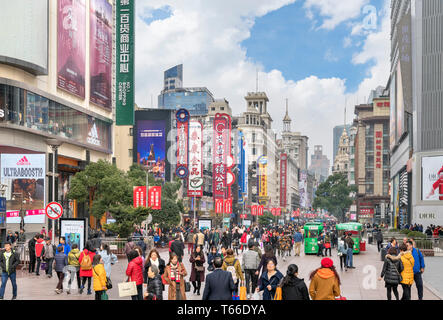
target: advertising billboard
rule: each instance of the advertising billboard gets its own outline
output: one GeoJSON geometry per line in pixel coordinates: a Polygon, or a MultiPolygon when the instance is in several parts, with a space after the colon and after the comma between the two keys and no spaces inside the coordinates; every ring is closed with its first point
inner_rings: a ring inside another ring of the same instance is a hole
{"type": "Polygon", "coordinates": [[[422,201],[443,201],[443,155],[441,156],[431,156],[422,158],[422,201]]]}
{"type": "Polygon", "coordinates": [[[200,121],[191,120],[189,130],[189,168],[188,189],[187,193],[188,197],[203,197],[203,157],[203,139],[203,126],[200,121]]]}
{"type": "Polygon", "coordinates": [[[72,244],[77,244],[79,250],[82,251],[84,247],[86,239],[86,219],[74,219],[60,218],[60,235],[65,236],[67,244],[72,248],[72,244]]]}
{"type": "Polygon", "coordinates": [[[116,1],[116,125],[133,125],[134,121],[134,96],[135,92],[134,83],[134,58],[135,48],[134,44],[135,38],[135,0],[126,0],[124,1],[116,1]]]}
{"type": "Polygon", "coordinates": [[[396,110],[397,112],[396,105],[396,73],[395,71],[392,75],[390,85],[390,138],[390,150],[392,151],[396,144],[396,123],[397,117],[396,110]]]}
{"type": "Polygon", "coordinates": [[[214,129],[213,144],[214,148],[213,157],[213,192],[214,200],[227,198],[227,163],[229,140],[229,133],[228,135],[229,126],[228,119],[219,114],[218,113],[214,119],[214,129]]]}
{"type": "Polygon", "coordinates": [[[48,69],[48,6],[49,0],[23,0],[19,1],[1,1],[0,20],[0,38],[2,42],[0,46],[0,63],[8,64],[17,67],[35,75],[48,75],[48,69]]]}
{"type": "Polygon", "coordinates": [[[286,207],[287,203],[287,154],[284,153],[280,155],[280,206],[284,208],[286,207]]]}
{"type": "Polygon", "coordinates": [[[267,166],[268,162],[266,156],[262,156],[257,159],[258,166],[258,178],[259,194],[259,198],[263,199],[263,200],[267,199],[267,166]]]}
{"type": "Polygon", "coordinates": [[[111,92],[112,58],[112,5],[106,0],[91,0],[90,3],[90,102],[111,110],[112,105],[111,92]]]}
{"type": "Polygon", "coordinates": [[[248,190],[248,152],[246,152],[247,148],[247,141],[242,131],[238,131],[238,146],[239,150],[237,164],[239,170],[238,173],[238,202],[243,204],[244,200],[244,196],[247,196],[248,190]]]}
{"type": "Polygon", "coordinates": [[[21,219],[19,214],[21,209],[25,210],[25,223],[45,223],[45,179],[46,175],[45,154],[1,154],[0,162],[1,172],[1,183],[7,186],[6,191],[7,223],[20,223],[21,219]]]}
{"type": "Polygon", "coordinates": [[[397,131],[396,134],[397,142],[402,136],[405,131],[405,111],[403,91],[403,86],[402,71],[401,64],[399,63],[397,64],[396,91],[396,113],[397,117],[396,122],[396,127],[397,131]]]}
{"type": "Polygon", "coordinates": [[[207,230],[211,230],[212,226],[212,220],[208,219],[199,219],[198,222],[198,226],[199,230],[203,230],[201,231],[207,230]]]}
{"type": "Polygon", "coordinates": [[[86,13],[85,0],[58,0],[58,8],[57,52],[57,87],[84,99],[85,97],[85,70],[86,48],[86,13]]]}
{"type": "Polygon", "coordinates": [[[165,179],[166,157],[166,120],[139,120],[137,123],[137,130],[136,134],[137,144],[137,162],[149,170],[148,172],[152,173],[156,179],[165,179]]]}

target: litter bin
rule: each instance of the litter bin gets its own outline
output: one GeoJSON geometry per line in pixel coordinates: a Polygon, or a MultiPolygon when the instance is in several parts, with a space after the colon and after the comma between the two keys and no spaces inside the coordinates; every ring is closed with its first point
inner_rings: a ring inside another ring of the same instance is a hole
{"type": "Polygon", "coordinates": [[[387,249],[384,247],[382,247],[380,253],[381,251],[381,261],[384,261],[385,259],[386,254],[387,256],[387,249]]]}
{"type": "Polygon", "coordinates": [[[373,234],[372,233],[368,233],[368,244],[373,244],[373,234]]]}

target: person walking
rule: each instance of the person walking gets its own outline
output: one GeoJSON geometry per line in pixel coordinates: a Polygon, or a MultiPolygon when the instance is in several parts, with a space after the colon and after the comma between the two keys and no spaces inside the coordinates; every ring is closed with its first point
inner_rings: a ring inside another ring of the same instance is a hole
{"type": "Polygon", "coordinates": [[[169,261],[165,269],[164,278],[165,282],[169,285],[168,290],[168,300],[186,300],[185,283],[185,277],[187,276],[187,272],[183,263],[179,262],[178,256],[174,253],[171,253],[169,261]]]}
{"type": "Polygon", "coordinates": [[[308,290],[306,285],[303,279],[298,278],[298,266],[294,264],[290,264],[287,269],[286,276],[282,280],[280,285],[282,289],[282,300],[310,300],[308,290]]]}
{"type": "Polygon", "coordinates": [[[413,268],[415,263],[414,258],[411,252],[408,248],[406,244],[403,243],[399,245],[400,253],[398,256],[392,256],[387,253],[386,257],[391,259],[392,261],[400,259],[403,265],[403,270],[401,274],[402,279],[400,283],[402,287],[403,291],[401,300],[411,300],[411,288],[414,281],[414,273],[413,268]]]}
{"type": "Polygon", "coordinates": [[[341,286],[340,278],[336,271],[333,261],[329,258],[325,258],[321,260],[321,267],[315,270],[310,274],[310,278],[311,282],[309,288],[309,293],[313,301],[314,300],[335,300],[335,297],[340,296],[340,284],[341,286]]]}
{"type": "Polygon", "coordinates": [[[52,273],[53,263],[55,256],[56,252],[56,246],[51,243],[51,239],[48,237],[47,239],[46,237],[46,242],[43,249],[43,258],[46,263],[46,274],[48,278],[52,278],[52,273]]]}
{"type": "Polygon", "coordinates": [[[213,245],[210,249],[210,251],[208,254],[208,260],[207,258],[208,264],[208,268],[206,269],[211,272],[215,270],[215,268],[213,264],[214,259],[218,256],[218,257],[222,257],[221,256],[217,251],[217,248],[214,246],[213,245]]]}
{"type": "Polygon", "coordinates": [[[7,282],[9,278],[11,281],[13,292],[12,300],[16,300],[17,296],[16,270],[16,268],[20,263],[20,259],[19,254],[15,252],[12,248],[12,242],[6,242],[4,246],[4,251],[0,253],[0,261],[1,279],[2,281],[0,291],[0,300],[3,300],[7,282]]]}
{"type": "Polygon", "coordinates": [[[96,254],[93,259],[92,263],[93,269],[93,287],[95,294],[95,300],[107,300],[106,296],[107,286],[107,278],[108,276],[105,269],[104,262],[100,254],[96,254]]]}
{"type": "Polygon", "coordinates": [[[324,238],[324,252],[325,256],[328,256],[327,254],[329,250],[329,254],[330,258],[332,255],[331,250],[332,252],[331,245],[331,237],[329,232],[327,232],[324,238]]]}
{"type": "Polygon", "coordinates": [[[295,256],[300,256],[301,246],[303,240],[303,236],[299,229],[297,229],[296,234],[295,232],[293,239],[294,237],[294,242],[295,256]]]}
{"type": "Polygon", "coordinates": [[[269,260],[273,260],[275,265],[277,265],[277,259],[274,253],[272,245],[269,244],[265,246],[265,252],[262,257],[258,267],[255,274],[260,280],[260,268],[261,270],[261,274],[262,274],[266,271],[266,267],[269,261],[269,260]]]}
{"type": "Polygon", "coordinates": [[[205,261],[205,257],[201,246],[197,246],[194,251],[191,255],[189,261],[192,264],[191,269],[191,274],[189,282],[190,281],[191,281],[194,288],[194,294],[200,295],[201,283],[204,282],[205,276],[205,269],[204,265],[205,261]]]}
{"type": "Polygon", "coordinates": [[[343,264],[346,272],[348,270],[347,265],[347,246],[344,235],[338,242],[337,247],[337,255],[339,256],[340,260],[340,266],[341,272],[343,269],[343,264]]]}
{"type": "Polygon", "coordinates": [[[36,271],[36,275],[39,276],[40,274],[40,268],[43,256],[44,250],[45,240],[44,242],[43,236],[41,233],[38,237],[37,241],[36,239],[35,249],[37,264],[36,271]]]}
{"type": "Polygon", "coordinates": [[[187,245],[188,255],[190,255],[194,249],[195,244],[196,245],[195,241],[198,240],[195,233],[191,230],[191,231],[187,233],[186,240],[187,245]]]}
{"type": "Polygon", "coordinates": [[[424,256],[422,252],[417,248],[416,247],[414,239],[407,241],[407,245],[409,252],[410,250],[414,259],[414,265],[413,269],[414,273],[414,281],[416,285],[419,300],[423,300],[423,284],[422,275],[424,272],[425,267],[424,256]]]}
{"type": "Polygon", "coordinates": [[[35,272],[36,259],[36,255],[35,246],[38,238],[38,234],[35,234],[33,238],[28,241],[29,260],[29,265],[28,272],[31,274],[35,272]]]}
{"type": "Polygon", "coordinates": [[[276,292],[277,287],[284,276],[279,270],[277,270],[276,266],[273,260],[269,260],[266,266],[266,271],[261,275],[259,287],[255,291],[258,292],[263,291],[263,300],[273,300],[276,292]]]}
{"type": "Polygon", "coordinates": [[[165,261],[161,258],[159,253],[156,249],[152,249],[149,253],[146,259],[143,273],[144,283],[148,283],[148,271],[150,266],[155,265],[159,270],[159,274],[161,277],[164,273],[164,271],[166,266],[165,261]]]}
{"type": "Polygon", "coordinates": [[[318,236],[317,241],[318,249],[317,256],[318,256],[322,255],[320,256],[324,257],[324,234],[323,232],[318,236]]]}
{"type": "Polygon", "coordinates": [[[103,262],[104,268],[106,272],[106,276],[110,278],[111,274],[111,266],[117,263],[118,259],[116,255],[112,253],[108,244],[104,243],[102,243],[98,254],[100,255],[103,262]]]}
{"type": "Polygon", "coordinates": [[[257,270],[261,260],[257,251],[254,251],[255,243],[250,243],[247,251],[243,254],[242,261],[242,269],[244,270],[246,283],[247,297],[249,300],[251,293],[255,292],[257,285],[258,278],[256,274],[256,270],[257,270]]]}
{"type": "Polygon", "coordinates": [[[163,300],[163,286],[161,278],[161,276],[159,273],[159,268],[155,265],[152,264],[148,269],[147,274],[148,280],[147,291],[144,296],[145,301],[146,300],[163,300]]]}
{"type": "Polygon", "coordinates": [[[353,265],[353,254],[354,242],[349,233],[346,236],[345,240],[347,247],[346,259],[346,263],[347,267],[351,269],[355,269],[355,267],[353,265]]]}
{"type": "Polygon", "coordinates": [[[71,286],[74,280],[75,278],[77,282],[77,288],[80,289],[81,285],[80,280],[80,276],[79,272],[80,266],[79,260],[80,254],[77,244],[74,243],[71,250],[68,255],[68,260],[67,273],[69,274],[70,278],[68,283],[68,287],[67,294],[71,294],[71,286]]]}
{"type": "Polygon", "coordinates": [[[64,252],[64,247],[60,246],[57,249],[57,253],[54,258],[55,262],[55,271],[57,275],[58,279],[58,283],[55,290],[56,293],[59,294],[63,292],[63,282],[67,264],[68,266],[68,257],[64,252]]]}
{"type": "Polygon", "coordinates": [[[223,261],[221,257],[215,257],[213,262],[215,270],[206,276],[204,292],[203,293],[202,300],[232,300],[232,294],[235,289],[235,285],[231,273],[226,271],[222,270],[223,261]]]}
{"type": "Polygon", "coordinates": [[[66,243],[66,239],[63,235],[59,240],[59,245],[57,246],[57,250],[60,247],[62,247],[65,255],[68,256],[69,252],[71,251],[71,247],[66,243]]]}
{"type": "Polygon", "coordinates": [[[136,246],[138,246],[141,250],[141,255],[144,259],[145,256],[147,247],[145,241],[145,239],[142,235],[136,244],[136,246]]]}
{"type": "Polygon", "coordinates": [[[184,255],[184,244],[179,234],[177,235],[176,235],[175,239],[171,244],[171,252],[176,254],[178,258],[180,263],[181,263],[184,255]]]}
{"type": "Polygon", "coordinates": [[[238,259],[235,258],[233,250],[230,248],[225,251],[227,255],[224,259],[222,269],[231,273],[235,286],[234,295],[237,295],[238,291],[238,287],[239,283],[244,281],[244,278],[242,270],[241,265],[238,259]]]}
{"type": "Polygon", "coordinates": [[[374,237],[377,243],[377,248],[378,252],[380,252],[382,247],[383,240],[383,234],[381,230],[382,229],[377,228],[375,231],[375,237],[374,237]]]}
{"type": "Polygon", "coordinates": [[[133,241],[132,237],[128,237],[128,241],[125,245],[125,246],[124,250],[128,260],[128,264],[130,262],[129,257],[129,252],[133,250],[134,250],[135,246],[136,246],[134,242],[133,241]]]}
{"type": "Polygon", "coordinates": [[[86,246],[79,256],[80,269],[81,285],[79,293],[82,294],[87,280],[88,283],[87,292],[88,296],[92,294],[91,283],[93,275],[92,268],[92,262],[95,255],[96,254],[93,247],[91,242],[87,240],[86,246]]]}
{"type": "Polygon", "coordinates": [[[128,255],[128,257],[130,260],[126,270],[126,274],[130,280],[136,282],[137,290],[137,295],[131,296],[132,300],[143,300],[143,260],[139,253],[135,250],[131,250],[128,255]]]}
{"type": "Polygon", "coordinates": [[[388,256],[397,256],[398,252],[395,247],[391,247],[388,251],[388,255],[385,258],[383,266],[379,280],[380,282],[384,278],[386,290],[387,290],[387,299],[392,301],[392,291],[396,299],[399,300],[398,287],[402,279],[401,274],[403,270],[403,265],[401,260],[393,260],[388,256]]]}

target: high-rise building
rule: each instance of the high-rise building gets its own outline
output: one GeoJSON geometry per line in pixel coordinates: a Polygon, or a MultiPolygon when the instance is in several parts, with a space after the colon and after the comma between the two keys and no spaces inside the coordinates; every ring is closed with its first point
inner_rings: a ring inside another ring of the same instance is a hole
{"type": "Polygon", "coordinates": [[[183,65],[179,65],[165,71],[164,76],[164,88],[158,98],[158,108],[163,109],[168,109],[177,110],[181,108],[184,108],[188,110],[192,116],[200,116],[208,114],[208,105],[215,101],[211,92],[205,87],[191,87],[187,88],[183,87],[183,65]]]}
{"type": "Polygon", "coordinates": [[[309,169],[310,172],[314,173],[319,182],[322,182],[326,180],[326,179],[329,175],[330,161],[327,157],[327,156],[323,154],[323,146],[321,145],[315,145],[314,148],[314,153],[311,157],[311,163],[309,169]]]}
{"type": "Polygon", "coordinates": [[[443,224],[443,195],[439,195],[439,173],[443,165],[443,76],[442,70],[443,52],[442,40],[443,34],[443,2],[438,0],[393,0],[391,4],[392,9],[391,22],[391,73],[388,85],[390,89],[390,122],[391,176],[391,202],[392,226],[396,227],[409,223],[422,224],[425,228],[431,224],[439,225],[443,224]]]}

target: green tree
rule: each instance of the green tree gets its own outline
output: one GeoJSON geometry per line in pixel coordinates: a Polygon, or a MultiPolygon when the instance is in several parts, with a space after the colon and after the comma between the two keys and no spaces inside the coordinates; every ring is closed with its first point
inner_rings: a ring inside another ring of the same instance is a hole
{"type": "Polygon", "coordinates": [[[258,223],[262,226],[267,226],[274,223],[276,220],[276,219],[269,211],[265,211],[262,216],[258,216],[258,223]]]}
{"type": "Polygon", "coordinates": [[[313,206],[316,209],[325,209],[335,216],[341,221],[344,221],[345,215],[345,211],[349,208],[353,201],[353,198],[350,197],[351,192],[356,192],[356,186],[349,186],[347,178],[345,174],[341,173],[337,173],[328,177],[328,178],[324,183],[320,184],[316,192],[316,198],[314,199],[313,206]]]}

